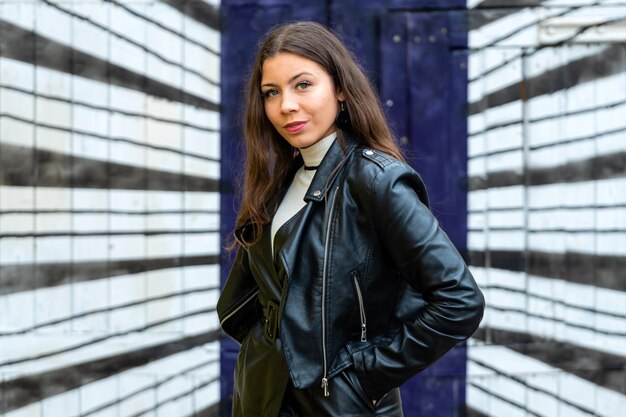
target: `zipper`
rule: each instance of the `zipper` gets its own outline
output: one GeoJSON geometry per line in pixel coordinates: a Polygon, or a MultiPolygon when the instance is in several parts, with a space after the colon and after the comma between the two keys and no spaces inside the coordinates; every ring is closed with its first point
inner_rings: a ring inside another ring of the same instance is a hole
{"type": "Polygon", "coordinates": [[[326,287],[328,264],[328,257],[330,237],[332,219],[336,200],[339,188],[339,186],[335,188],[335,192],[331,201],[330,212],[327,219],[326,233],[324,251],[323,271],[321,317],[322,321],[322,339],[323,361],[323,376],[321,382],[324,397],[330,396],[329,389],[329,382],[327,376],[327,362],[326,339],[326,314],[325,309],[326,287]]]}
{"type": "Polygon", "coordinates": [[[353,273],[353,278],[357,294],[359,306],[361,325],[361,342],[366,342],[367,338],[366,317],[363,298],[361,289],[358,280],[356,272],[353,273]]]}
{"type": "Polygon", "coordinates": [[[231,317],[234,315],[250,301],[257,295],[259,291],[257,290],[251,294],[248,298],[235,309],[230,313],[224,317],[220,323],[220,325],[221,325],[231,317]]]}

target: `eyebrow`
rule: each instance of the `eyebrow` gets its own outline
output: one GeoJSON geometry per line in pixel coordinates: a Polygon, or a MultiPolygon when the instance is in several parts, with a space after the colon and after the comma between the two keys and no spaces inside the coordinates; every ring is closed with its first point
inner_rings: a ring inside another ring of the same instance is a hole
{"type": "MultiPolygon", "coordinates": [[[[302,72],[292,77],[288,80],[288,84],[292,82],[303,75],[307,75],[314,76],[314,74],[307,72],[302,72]]],[[[274,87],[278,85],[274,83],[264,83],[266,84],[262,84],[261,87],[270,86],[274,87]]]]}

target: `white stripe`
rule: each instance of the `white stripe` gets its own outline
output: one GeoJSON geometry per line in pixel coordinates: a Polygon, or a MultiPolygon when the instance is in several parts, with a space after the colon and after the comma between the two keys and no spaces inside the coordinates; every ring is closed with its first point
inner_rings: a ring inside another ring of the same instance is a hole
{"type": "Polygon", "coordinates": [[[49,237],[34,238],[30,237],[16,238],[5,238],[0,240],[0,250],[2,254],[0,264],[62,263],[73,262],[101,261],[108,260],[113,261],[133,259],[148,259],[166,257],[191,256],[213,254],[219,254],[220,237],[219,232],[208,232],[210,233],[158,235],[147,236],[141,235],[122,235],[105,237],[99,236],[49,237]]]}
{"type": "Polygon", "coordinates": [[[520,210],[506,210],[508,211],[485,212],[470,213],[468,216],[468,227],[472,229],[481,228],[486,228],[487,230],[491,228],[514,227],[524,227],[524,212],[520,210]]]}
{"type": "MultiPolygon", "coordinates": [[[[0,370],[5,376],[5,380],[11,380],[22,375],[44,372],[81,363],[97,360],[102,357],[122,354],[130,350],[136,350],[158,344],[173,342],[183,337],[191,336],[216,329],[218,325],[217,314],[211,313],[196,316],[192,319],[204,325],[193,332],[183,333],[179,330],[175,331],[170,330],[173,325],[182,330],[183,320],[177,320],[172,324],[152,328],[147,331],[141,330],[142,324],[137,318],[137,312],[129,311],[126,317],[127,321],[134,321],[135,326],[128,326],[124,331],[133,333],[122,335],[113,329],[102,333],[98,332],[82,334],[47,334],[43,333],[34,335],[2,337],[2,342],[5,347],[3,354],[3,361],[24,359],[89,342],[108,335],[109,339],[64,353],[56,354],[45,358],[28,360],[22,363],[4,366],[0,370]]],[[[159,318],[147,322],[158,322],[159,318]]]]}
{"type": "Polygon", "coordinates": [[[606,334],[600,332],[626,333],[626,319],[612,316],[610,313],[624,315],[626,311],[626,294],[619,291],[594,287],[561,280],[532,276],[526,279],[523,273],[472,267],[472,272],[480,286],[496,285],[513,289],[522,290],[526,289],[527,294],[495,289],[485,289],[487,309],[481,326],[530,334],[621,356],[626,354],[626,335],[606,334]],[[523,313],[501,311],[492,307],[523,309],[523,313]],[[585,311],[585,308],[593,308],[596,312],[585,311]],[[582,326],[592,328],[588,330],[575,326],[582,326]],[[607,305],[609,300],[616,304],[607,305]],[[538,317],[529,317],[527,313],[538,317]]]}
{"type": "Polygon", "coordinates": [[[495,277],[503,274],[489,274],[491,284],[481,283],[488,301],[488,307],[494,310],[494,315],[503,309],[515,309],[524,310],[528,315],[528,326],[532,327],[534,333],[541,334],[547,337],[552,337],[558,333],[578,332],[580,326],[593,328],[598,332],[597,336],[601,338],[613,338],[617,344],[621,338],[622,343],[626,342],[626,316],[624,308],[626,304],[626,294],[612,290],[615,294],[614,299],[621,298],[614,310],[622,308],[621,312],[615,312],[622,317],[617,317],[599,310],[595,311],[597,302],[595,295],[596,288],[584,285],[537,277],[532,277],[525,280],[529,288],[527,290],[516,288],[515,282],[497,281],[495,277]],[[563,297],[558,291],[567,291],[568,298],[563,297]],[[611,336],[604,336],[599,332],[617,333],[611,336]],[[504,288],[509,288],[517,291],[510,291],[504,288]],[[540,290],[545,289],[546,293],[540,290]]]}
{"type": "MultiPolygon", "coordinates": [[[[171,145],[172,151],[166,150],[147,148],[139,144],[113,142],[109,139],[91,136],[67,133],[59,130],[42,127],[34,127],[35,134],[38,138],[36,142],[37,149],[47,150],[100,161],[120,163],[127,165],[175,173],[180,173],[184,168],[185,174],[216,179],[220,176],[220,162],[207,161],[194,156],[176,154],[176,149],[182,148],[183,139],[180,134],[180,128],[175,128],[170,125],[168,129],[152,127],[148,129],[147,137],[152,137],[154,142],[167,136],[171,145]]],[[[25,147],[30,147],[34,146],[32,134],[20,135],[19,131],[28,132],[33,131],[29,125],[34,125],[36,120],[30,118],[28,123],[0,116],[0,122],[3,126],[1,138],[2,142],[25,147]]],[[[127,138],[120,138],[143,142],[141,138],[127,138]]],[[[100,135],[105,133],[107,129],[93,133],[100,135]]],[[[58,128],[71,128],[68,126],[60,126],[56,123],[58,128]]],[[[214,142],[213,149],[218,148],[217,142],[214,142]]]]}
{"type": "MultiPolygon", "coordinates": [[[[39,112],[38,117],[52,117],[48,120],[53,124],[58,123],[57,117],[61,116],[68,121],[71,115],[74,122],[79,122],[83,111],[98,119],[109,115],[109,108],[113,113],[111,117],[112,131],[116,132],[115,127],[118,118],[127,118],[133,123],[143,129],[144,117],[125,116],[115,111],[131,112],[136,114],[164,118],[172,123],[187,122],[201,127],[219,130],[219,113],[181,103],[167,102],[136,90],[104,83],[42,67],[37,67],[37,84],[34,78],[34,66],[4,57],[0,57],[0,72],[2,85],[21,89],[64,100],[75,101],[105,108],[104,111],[74,105],[71,111],[78,111],[78,114],[66,112],[55,117],[39,112]]],[[[29,100],[30,96],[3,88],[0,99],[12,104],[1,107],[3,112],[26,118],[33,118],[34,103],[29,100]],[[9,102],[5,94],[15,94],[9,102]],[[16,101],[20,96],[24,99],[16,101]]],[[[38,104],[54,102],[43,98],[39,98],[38,104]]],[[[81,127],[92,131],[94,127],[88,124],[81,127]]],[[[62,101],[59,106],[66,106],[62,101]]]]}
{"type": "Polygon", "coordinates": [[[591,232],[579,232],[575,233],[546,231],[529,233],[525,231],[488,230],[486,231],[472,231],[468,233],[468,247],[472,250],[483,250],[487,248],[494,250],[535,251],[563,253],[567,251],[579,253],[612,256],[626,256],[626,242],[623,231],[597,233],[591,232]],[[525,247],[525,238],[527,234],[529,244],[525,247]]]}
{"type": "Polygon", "coordinates": [[[498,346],[470,345],[468,352],[469,359],[468,368],[468,403],[470,407],[490,415],[513,415],[500,413],[506,406],[494,397],[481,393],[470,384],[475,384],[515,403],[521,403],[529,410],[541,415],[565,415],[570,416],[589,415],[564,403],[561,399],[607,417],[622,417],[626,404],[626,396],[602,387],[504,347],[498,346]],[[496,375],[495,372],[476,364],[472,359],[485,363],[502,373],[522,379],[530,388],[505,376],[496,375]],[[541,394],[532,388],[546,391],[552,395],[541,394]]]}
{"type": "MultiPolygon", "coordinates": [[[[626,127],[622,115],[626,110],[626,72],[588,83],[583,83],[566,90],[554,94],[535,97],[528,101],[529,122],[527,135],[530,147],[552,144],[583,137],[597,135],[626,127]],[[569,112],[588,109],[592,111],[580,114],[566,115],[546,120],[532,120],[539,118],[560,115],[569,112]],[[589,97],[599,97],[590,102],[589,97]],[[625,103],[617,106],[613,106],[617,103],[625,103]],[[610,108],[600,108],[612,105],[610,108]],[[592,110],[597,106],[599,110],[592,110]]],[[[520,101],[489,109],[481,113],[470,116],[470,127],[473,120],[483,120],[484,123],[472,123],[476,127],[469,132],[475,134],[470,139],[470,156],[496,150],[516,145],[521,148],[521,113],[515,109],[520,106],[520,101]],[[491,128],[484,134],[481,129],[485,126],[490,126],[517,120],[515,124],[500,128],[491,128]],[[496,146],[488,146],[480,142],[491,137],[496,146]],[[520,140],[515,144],[508,141],[502,141],[503,137],[509,138],[516,137],[520,140]]],[[[601,136],[600,141],[608,140],[612,144],[600,146],[604,153],[624,148],[623,131],[620,135],[601,136]]],[[[561,147],[571,148],[558,161],[569,156],[573,159],[580,159],[592,156],[588,153],[578,151],[576,147],[580,146],[580,142],[569,145],[560,145],[550,149],[562,154],[561,147]]],[[[542,151],[532,150],[530,156],[536,155],[542,151]]]]}
{"type": "MultiPolygon", "coordinates": [[[[595,230],[599,232],[620,229],[626,230],[626,207],[616,208],[607,207],[605,208],[592,208],[584,209],[566,208],[550,209],[538,211],[531,211],[527,214],[528,218],[528,229],[534,232],[543,230],[560,229],[574,232],[582,230],[595,230]]],[[[473,229],[486,229],[508,227],[525,227],[523,210],[521,208],[502,211],[486,211],[470,213],[468,217],[468,228],[473,229]]]]}
{"type": "Polygon", "coordinates": [[[169,191],[98,189],[38,187],[0,186],[0,210],[6,211],[11,210],[119,210],[140,212],[145,211],[174,210],[220,210],[220,195],[216,192],[193,192],[169,191]]]}
{"type": "MultiPolygon", "coordinates": [[[[528,187],[528,207],[535,209],[550,207],[578,207],[598,205],[604,206],[621,205],[626,204],[626,178],[612,178],[593,181],[584,181],[572,183],[562,183],[539,185],[528,187]]],[[[495,208],[522,207],[524,187],[520,185],[504,187],[497,187],[486,190],[469,191],[469,209],[475,209],[484,207],[495,208]]]]}
{"type": "Polygon", "coordinates": [[[118,329],[127,326],[129,311],[136,311],[140,313],[131,322],[143,322],[147,311],[146,303],[152,297],[168,297],[161,301],[154,303],[155,306],[180,303],[184,312],[207,307],[207,300],[214,298],[206,288],[219,287],[219,265],[199,265],[122,275],[90,281],[78,282],[61,286],[41,288],[31,291],[14,293],[0,296],[0,333],[27,331],[33,327],[38,326],[37,332],[55,332],[78,331],[84,332],[105,331],[109,328],[118,329]],[[110,309],[120,309],[122,305],[137,304],[115,312],[106,311],[110,309]],[[176,296],[177,292],[198,291],[182,296],[176,296]],[[58,320],[65,320],[58,324],[48,324],[58,320]],[[60,299],[68,302],[59,303],[60,299]]]}

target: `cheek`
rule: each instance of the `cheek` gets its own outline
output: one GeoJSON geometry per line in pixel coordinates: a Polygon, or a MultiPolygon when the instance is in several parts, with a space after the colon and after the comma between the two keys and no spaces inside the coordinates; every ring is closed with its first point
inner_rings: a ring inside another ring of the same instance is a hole
{"type": "Polygon", "coordinates": [[[264,103],[264,108],[266,116],[274,126],[276,118],[276,113],[271,104],[267,102],[264,103]]]}

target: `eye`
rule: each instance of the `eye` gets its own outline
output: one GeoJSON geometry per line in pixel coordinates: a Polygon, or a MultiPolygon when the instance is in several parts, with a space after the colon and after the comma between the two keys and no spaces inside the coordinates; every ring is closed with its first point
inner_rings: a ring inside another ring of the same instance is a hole
{"type": "Polygon", "coordinates": [[[307,81],[304,81],[297,83],[296,86],[297,89],[305,89],[311,86],[311,83],[307,81]]]}
{"type": "Polygon", "coordinates": [[[274,89],[270,89],[263,92],[263,96],[267,98],[275,96],[278,94],[278,90],[274,89]]]}

